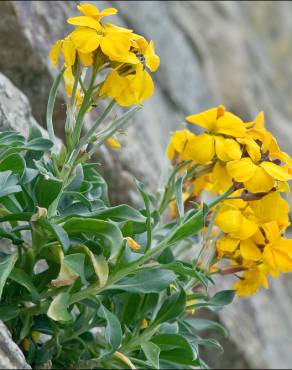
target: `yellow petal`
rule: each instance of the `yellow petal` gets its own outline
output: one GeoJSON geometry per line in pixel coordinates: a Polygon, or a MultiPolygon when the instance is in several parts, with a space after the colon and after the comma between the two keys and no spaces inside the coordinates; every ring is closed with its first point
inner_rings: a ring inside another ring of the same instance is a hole
{"type": "Polygon", "coordinates": [[[270,162],[262,162],[260,165],[270,176],[277,180],[283,181],[287,181],[291,179],[291,175],[285,171],[282,167],[279,166],[274,163],[270,162]]]}
{"type": "Polygon", "coordinates": [[[241,144],[245,145],[246,150],[252,160],[252,161],[256,162],[260,160],[261,159],[261,155],[260,146],[250,137],[248,136],[244,138],[238,138],[237,141],[241,144]]]}
{"type": "Polygon", "coordinates": [[[204,133],[196,136],[195,135],[188,141],[185,149],[184,154],[185,159],[191,159],[195,162],[199,164],[205,164],[211,161],[215,154],[214,138],[210,135],[204,133]]]}
{"type": "Polygon", "coordinates": [[[84,3],[77,5],[77,9],[83,14],[87,16],[93,16],[97,15],[97,17],[100,13],[98,9],[93,5],[89,3],[84,3]]]}
{"type": "Polygon", "coordinates": [[[68,66],[73,66],[75,62],[76,56],[76,49],[73,42],[72,42],[70,38],[66,38],[68,39],[63,40],[62,45],[61,47],[64,58],[65,64],[68,68],[68,66]]]}
{"type": "Polygon", "coordinates": [[[224,232],[228,234],[235,233],[239,231],[241,227],[243,221],[243,217],[240,211],[236,210],[226,210],[228,211],[221,212],[219,211],[217,215],[215,220],[215,224],[224,232]]]}
{"type": "Polygon", "coordinates": [[[254,174],[257,169],[257,166],[252,162],[250,158],[243,158],[239,160],[235,160],[227,163],[226,168],[229,174],[235,181],[242,182],[249,180],[254,174]]]}
{"type": "Polygon", "coordinates": [[[219,159],[223,161],[227,161],[236,160],[240,159],[242,154],[240,147],[240,146],[235,140],[231,139],[225,139],[224,137],[220,136],[216,136],[215,139],[215,143],[216,153],[219,159]]]}
{"type": "Polygon", "coordinates": [[[117,141],[119,140],[113,137],[111,137],[107,139],[107,143],[111,148],[116,149],[120,149],[121,147],[121,145],[119,141],[117,141]]]}
{"type": "Polygon", "coordinates": [[[246,129],[243,122],[240,118],[233,114],[229,112],[225,112],[223,116],[219,117],[216,123],[215,130],[215,132],[219,134],[223,134],[234,137],[241,137],[245,136],[246,132],[246,129]]]}
{"type": "Polygon", "coordinates": [[[263,223],[280,220],[286,218],[289,212],[289,207],[288,203],[284,200],[278,192],[272,192],[259,200],[250,202],[250,205],[256,217],[259,221],[263,223]]]}
{"type": "Polygon", "coordinates": [[[239,244],[240,241],[238,239],[234,239],[228,236],[218,240],[216,244],[217,245],[217,249],[219,249],[219,251],[230,253],[234,252],[237,248],[239,244]]]}
{"type": "Polygon", "coordinates": [[[268,173],[259,166],[256,166],[256,170],[253,175],[250,179],[244,182],[244,186],[245,186],[247,190],[253,193],[264,192],[268,192],[273,188],[275,184],[275,180],[271,176],[267,174],[268,173]]]}
{"type": "Polygon", "coordinates": [[[64,74],[65,88],[67,96],[69,96],[69,98],[72,94],[73,87],[75,79],[73,74],[71,66],[70,66],[65,69],[64,74]]]}
{"type": "Polygon", "coordinates": [[[116,70],[108,74],[103,84],[99,93],[100,96],[106,95],[111,97],[115,99],[121,106],[129,106],[135,102],[135,97],[133,93],[130,88],[130,84],[129,80],[125,77],[119,75],[116,70]]]}
{"type": "Polygon", "coordinates": [[[257,246],[251,239],[249,239],[241,241],[240,246],[240,250],[241,254],[244,259],[248,259],[254,261],[258,261],[262,259],[262,254],[260,250],[257,246]]]}
{"type": "Polygon", "coordinates": [[[51,50],[49,55],[53,66],[55,66],[57,65],[61,49],[62,41],[63,40],[58,40],[53,46],[51,50]]]}
{"type": "Polygon", "coordinates": [[[290,187],[288,183],[287,182],[279,181],[277,189],[279,192],[283,192],[289,194],[290,192],[290,187]]]}
{"type": "MultiPolygon", "coordinates": [[[[129,56],[129,52],[131,44],[130,38],[129,37],[126,33],[118,32],[108,32],[105,37],[103,37],[101,44],[101,48],[104,54],[108,56],[114,60],[117,60],[118,57],[129,56]]],[[[130,54],[131,55],[134,53],[130,54]]]]}
{"type": "Polygon", "coordinates": [[[78,52],[78,55],[82,64],[87,67],[92,65],[93,63],[93,54],[91,53],[86,53],[78,52]]]}
{"type": "Polygon", "coordinates": [[[227,172],[225,164],[219,161],[216,161],[212,171],[212,177],[213,187],[211,188],[211,192],[214,193],[218,193],[220,194],[228,190],[232,185],[232,179],[227,172]]]}
{"type": "Polygon", "coordinates": [[[204,128],[208,130],[208,131],[212,131],[215,127],[216,126],[217,114],[218,108],[216,107],[214,108],[213,108],[198,114],[187,116],[185,119],[189,122],[195,124],[204,128]]]}
{"type": "Polygon", "coordinates": [[[86,27],[78,27],[76,30],[71,33],[71,38],[76,48],[79,51],[86,54],[91,52],[97,49],[99,46],[102,39],[102,36],[97,34],[98,33],[94,30],[86,27]]]}
{"type": "Polygon", "coordinates": [[[78,16],[80,17],[76,17],[68,18],[67,21],[68,23],[76,26],[87,27],[91,29],[93,29],[97,31],[101,30],[102,27],[101,26],[99,22],[91,17],[85,16],[78,16]]]}
{"type": "Polygon", "coordinates": [[[107,16],[113,15],[118,13],[118,10],[115,8],[107,8],[103,9],[100,13],[100,14],[102,17],[107,16]]]}
{"type": "Polygon", "coordinates": [[[136,98],[135,104],[140,104],[145,100],[152,96],[154,92],[154,84],[152,79],[150,75],[147,71],[143,69],[142,65],[138,65],[136,73],[135,78],[131,79],[130,83],[131,89],[134,93],[136,98]]]}
{"type": "Polygon", "coordinates": [[[243,216],[242,219],[241,225],[239,229],[234,231],[235,232],[230,232],[230,236],[241,240],[245,240],[249,238],[254,235],[257,231],[258,229],[258,225],[253,221],[243,216]]]}
{"type": "Polygon", "coordinates": [[[151,40],[148,45],[146,50],[144,54],[146,63],[146,65],[150,70],[152,72],[156,71],[158,69],[160,62],[160,58],[156,55],[155,50],[154,42],[151,40]]]}

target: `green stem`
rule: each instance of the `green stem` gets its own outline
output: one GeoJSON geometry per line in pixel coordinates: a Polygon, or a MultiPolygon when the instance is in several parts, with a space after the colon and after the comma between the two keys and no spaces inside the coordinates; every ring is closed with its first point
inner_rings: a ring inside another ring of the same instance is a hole
{"type": "Polygon", "coordinates": [[[63,67],[59,74],[56,77],[54,81],[51,89],[49,95],[46,114],[46,121],[47,129],[49,136],[50,140],[55,144],[55,138],[53,122],[53,114],[55,102],[57,95],[59,86],[63,75],[65,70],[65,67],[63,67]]]}

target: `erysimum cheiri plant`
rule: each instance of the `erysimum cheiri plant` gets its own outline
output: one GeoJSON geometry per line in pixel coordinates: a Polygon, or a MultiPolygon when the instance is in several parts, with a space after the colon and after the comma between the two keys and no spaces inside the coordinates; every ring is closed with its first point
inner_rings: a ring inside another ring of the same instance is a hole
{"type": "Polygon", "coordinates": [[[49,54],[56,67],[62,54],[63,63],[50,92],[47,110],[47,126],[49,139],[44,138],[35,126],[27,139],[15,132],[1,132],[0,137],[0,210],[0,238],[9,242],[0,254],[0,319],[4,321],[23,350],[27,360],[33,367],[70,368],[175,368],[188,369],[207,366],[200,356],[200,346],[222,347],[216,340],[199,336],[201,330],[211,328],[226,332],[219,324],[193,317],[199,308],[219,309],[233,300],[234,290],[220,291],[212,297],[207,297],[208,283],[213,283],[212,274],[243,273],[235,285],[238,294],[245,295],[256,291],[260,284],[267,285],[267,275],[291,270],[290,242],[281,236],[288,225],[288,205],[279,193],[289,190],[286,182],[290,177],[291,158],[280,150],[274,138],[264,127],[263,116],[259,115],[253,123],[244,123],[221,106],[186,119],[205,128],[207,132],[197,135],[185,130],[173,134],[167,151],[173,165],[163,186],[155,194],[148,193],[141,181],[136,184],[144,206],[140,210],[126,205],[110,206],[106,183],[89,160],[101,145],[106,144],[116,149],[120,147],[117,135],[145,100],[153,94],[154,86],[151,75],[159,66],[159,58],[155,53],[154,43],[127,29],[103,22],[103,18],[116,13],[114,8],[99,10],[91,4],[82,4],[77,7],[82,16],[67,19],[76,28],[62,40],[57,41],[49,54]],[[63,77],[68,97],[67,114],[65,125],[65,144],[59,149],[54,135],[53,114],[55,100],[63,77]],[[107,106],[86,132],[82,131],[87,112],[106,102],[107,106]],[[115,105],[130,108],[111,122],[108,115],[115,105]],[[217,195],[203,204],[199,197],[204,188],[217,195]],[[226,268],[214,264],[223,258],[232,264],[226,268]],[[167,215],[169,209],[173,210],[171,219],[167,215]]]}

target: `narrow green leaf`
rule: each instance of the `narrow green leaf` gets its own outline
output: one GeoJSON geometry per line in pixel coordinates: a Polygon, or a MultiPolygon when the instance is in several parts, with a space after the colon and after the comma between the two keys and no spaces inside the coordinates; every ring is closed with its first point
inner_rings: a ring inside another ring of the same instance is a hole
{"type": "Polygon", "coordinates": [[[134,276],[130,276],[122,279],[117,283],[111,286],[110,289],[120,289],[124,291],[128,291],[134,293],[158,293],[162,291],[168,287],[170,283],[174,281],[177,276],[171,271],[164,270],[160,269],[150,269],[146,270],[138,271],[134,276]]]}
{"type": "Polygon", "coordinates": [[[15,306],[9,305],[0,305],[0,320],[2,320],[4,322],[8,321],[18,316],[20,311],[20,309],[14,305],[15,306]]]}
{"type": "Polygon", "coordinates": [[[136,184],[139,191],[143,199],[145,205],[146,213],[146,223],[147,237],[147,241],[145,249],[145,253],[151,246],[152,240],[152,222],[151,218],[150,201],[149,195],[145,192],[143,183],[136,180],[136,184]]]}
{"type": "Polygon", "coordinates": [[[70,296],[68,292],[61,292],[54,298],[49,307],[47,314],[52,320],[57,321],[70,321],[72,318],[70,314],[68,313],[67,309],[69,302],[70,296]]]}
{"type": "Polygon", "coordinates": [[[0,300],[2,295],[2,294],[5,283],[11,272],[17,259],[17,255],[15,252],[14,254],[4,255],[0,255],[0,300]]]}
{"type": "Polygon", "coordinates": [[[21,191],[21,187],[18,185],[18,181],[16,176],[12,174],[12,173],[9,169],[9,171],[0,172],[0,198],[11,194],[16,193],[21,191]]]}
{"type": "Polygon", "coordinates": [[[31,294],[33,300],[36,301],[40,299],[39,293],[38,292],[32,281],[31,277],[23,270],[18,268],[14,268],[11,273],[9,277],[11,279],[21,285],[25,287],[31,294]]]}
{"type": "Polygon", "coordinates": [[[122,339],[122,330],[118,318],[104,306],[101,303],[100,307],[97,312],[97,315],[102,318],[106,321],[105,332],[105,337],[107,345],[105,349],[106,350],[103,350],[99,359],[100,360],[105,357],[112,354],[113,353],[118,349],[121,343],[122,339]]]}
{"type": "Polygon", "coordinates": [[[69,249],[70,245],[70,240],[67,233],[63,228],[63,227],[58,224],[53,224],[55,223],[50,222],[51,229],[56,237],[63,247],[64,251],[66,251],[69,249]]]}
{"type": "Polygon", "coordinates": [[[144,353],[147,359],[153,367],[155,369],[159,369],[159,362],[160,348],[155,344],[149,341],[150,342],[143,342],[141,346],[144,353]]]}
{"type": "Polygon", "coordinates": [[[186,321],[186,323],[192,327],[195,331],[199,331],[214,330],[221,332],[226,338],[228,334],[228,333],[226,328],[221,324],[217,322],[211,320],[198,318],[187,318],[186,321]]]}
{"type": "Polygon", "coordinates": [[[39,137],[35,138],[26,143],[25,148],[34,151],[43,151],[41,152],[48,151],[53,146],[53,142],[50,140],[42,137],[39,137]]]}
{"type": "Polygon", "coordinates": [[[172,294],[172,295],[165,299],[159,311],[158,312],[152,325],[157,325],[164,322],[173,320],[177,318],[184,312],[186,301],[186,295],[183,289],[181,289],[181,291],[176,292],[172,294]]]}

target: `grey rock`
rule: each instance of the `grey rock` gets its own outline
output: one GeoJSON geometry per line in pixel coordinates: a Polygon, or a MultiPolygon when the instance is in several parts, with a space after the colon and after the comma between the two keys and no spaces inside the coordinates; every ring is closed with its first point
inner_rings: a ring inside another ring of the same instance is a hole
{"type": "Polygon", "coordinates": [[[4,324],[0,320],[0,369],[32,369],[26,362],[23,354],[17,346],[12,340],[9,332],[4,324]]]}

